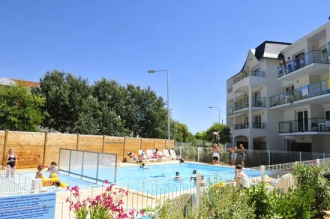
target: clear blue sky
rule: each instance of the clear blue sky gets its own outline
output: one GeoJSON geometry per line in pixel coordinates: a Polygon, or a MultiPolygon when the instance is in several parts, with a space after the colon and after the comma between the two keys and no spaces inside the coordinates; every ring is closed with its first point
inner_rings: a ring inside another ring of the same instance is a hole
{"type": "Polygon", "coordinates": [[[254,48],[266,40],[286,42],[293,42],[327,22],[330,15],[330,0],[275,1],[271,0],[234,0],[230,1],[214,0],[98,0],[91,1],[71,0],[37,0],[33,1],[21,0],[0,1],[0,77],[5,77],[35,81],[39,81],[46,71],[57,69],[72,73],[88,79],[91,83],[102,78],[114,79],[123,85],[130,83],[145,88],[149,86],[160,96],[167,97],[166,73],[148,74],[148,69],[168,69],[170,78],[170,103],[173,119],[185,124],[193,134],[205,130],[218,120],[218,110],[207,108],[213,106],[221,108],[221,117],[225,123],[226,109],[226,80],[242,68],[249,49],[254,48]]]}

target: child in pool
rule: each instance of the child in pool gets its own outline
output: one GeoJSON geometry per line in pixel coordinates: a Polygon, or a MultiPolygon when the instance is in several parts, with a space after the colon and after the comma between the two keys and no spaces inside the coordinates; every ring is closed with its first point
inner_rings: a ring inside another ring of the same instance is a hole
{"type": "Polygon", "coordinates": [[[49,171],[49,178],[51,178],[51,177],[54,173],[58,174],[57,163],[54,161],[53,161],[50,166],[47,170],[48,173],[49,171]]]}
{"type": "Polygon", "coordinates": [[[43,175],[42,171],[43,169],[43,165],[38,165],[37,167],[37,171],[35,177],[37,179],[41,178],[39,179],[41,179],[43,175]]]}

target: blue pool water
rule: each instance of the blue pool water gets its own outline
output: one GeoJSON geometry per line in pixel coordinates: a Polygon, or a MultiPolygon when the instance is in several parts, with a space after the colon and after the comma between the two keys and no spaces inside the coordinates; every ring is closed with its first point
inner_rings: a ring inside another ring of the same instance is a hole
{"type": "MultiPolygon", "coordinates": [[[[221,181],[232,180],[234,177],[234,167],[226,167],[192,163],[182,164],[169,164],[153,165],[149,163],[145,167],[145,169],[139,167],[138,165],[130,167],[117,167],[117,177],[116,184],[131,189],[150,194],[161,194],[193,188],[195,187],[194,180],[190,180],[193,170],[195,170],[204,176],[205,181],[213,183],[221,181]],[[179,172],[182,179],[181,181],[174,180],[176,172],[179,172]]],[[[69,186],[79,186],[79,187],[96,185],[93,182],[82,180],[74,176],[70,176],[59,173],[59,178],[61,182],[65,182],[69,186]]],[[[260,172],[255,170],[244,169],[244,171],[250,178],[260,176],[260,172]]],[[[26,175],[34,179],[35,173],[26,173],[26,175]]],[[[106,176],[102,176],[102,178],[106,178],[106,176]]]]}

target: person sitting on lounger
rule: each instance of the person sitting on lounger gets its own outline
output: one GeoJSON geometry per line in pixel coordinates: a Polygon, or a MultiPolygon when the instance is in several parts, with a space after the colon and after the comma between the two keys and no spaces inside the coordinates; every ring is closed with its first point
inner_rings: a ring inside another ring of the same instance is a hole
{"type": "Polygon", "coordinates": [[[164,156],[159,150],[158,152],[158,148],[156,148],[154,152],[153,150],[153,158],[162,158],[164,156]]]}
{"type": "Polygon", "coordinates": [[[137,163],[141,162],[143,162],[141,161],[145,159],[140,155],[138,155],[138,156],[131,152],[127,152],[127,155],[134,161],[139,162],[137,163]]]}

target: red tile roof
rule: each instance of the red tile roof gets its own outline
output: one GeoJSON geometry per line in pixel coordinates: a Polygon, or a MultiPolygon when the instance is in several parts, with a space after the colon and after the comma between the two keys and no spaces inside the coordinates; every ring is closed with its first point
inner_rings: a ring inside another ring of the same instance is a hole
{"type": "Polygon", "coordinates": [[[24,80],[14,79],[10,78],[10,80],[12,80],[16,82],[16,83],[20,83],[27,87],[36,87],[40,86],[40,83],[36,82],[28,81],[24,80]]]}

